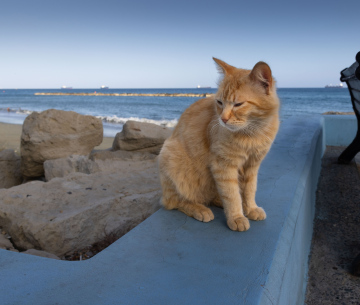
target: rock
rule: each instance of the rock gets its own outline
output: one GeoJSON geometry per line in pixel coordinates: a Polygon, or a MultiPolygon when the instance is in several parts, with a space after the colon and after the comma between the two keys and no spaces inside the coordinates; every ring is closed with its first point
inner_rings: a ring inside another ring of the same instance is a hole
{"type": "Polygon", "coordinates": [[[97,151],[99,152],[92,153],[90,159],[86,156],[77,156],[73,155],[66,158],[62,158],[53,160],[48,160],[44,162],[45,180],[49,181],[54,178],[64,177],[72,173],[77,172],[88,174],[92,174],[98,172],[115,171],[124,172],[124,167],[128,167],[128,163],[120,163],[123,161],[141,161],[152,160],[156,158],[156,155],[149,153],[122,151],[97,151]],[[120,161],[120,162],[115,162],[113,161],[120,161]]]}
{"type": "Polygon", "coordinates": [[[133,121],[130,120],[125,123],[122,131],[116,135],[113,144],[113,150],[137,151],[144,152],[148,152],[157,154],[159,153],[164,142],[172,133],[172,129],[160,126],[155,124],[133,121]]]}
{"type": "Polygon", "coordinates": [[[21,249],[40,249],[61,257],[69,253],[83,249],[103,239],[106,234],[115,233],[117,236],[123,234],[160,208],[160,197],[161,193],[156,160],[132,161],[105,159],[97,161],[100,171],[89,175],[81,173],[72,173],[64,178],[54,178],[48,182],[34,181],[7,189],[0,189],[0,226],[9,233],[15,246],[21,249]]]}
{"type": "Polygon", "coordinates": [[[101,120],[92,116],[81,115],[75,112],[51,109],[39,113],[35,112],[29,115],[24,121],[21,139],[21,167],[22,173],[25,178],[31,178],[43,176],[44,172],[43,163],[47,160],[62,158],[72,155],[89,155],[93,148],[101,143],[103,138],[103,129],[101,120]]]}
{"type": "Polygon", "coordinates": [[[45,177],[46,181],[50,181],[52,178],[59,177],[64,177],[71,173],[78,172],[88,174],[94,173],[99,171],[99,167],[97,163],[91,160],[86,156],[71,155],[70,157],[51,160],[46,160],[44,163],[44,167],[45,177]]]}
{"type": "Polygon", "coordinates": [[[153,154],[148,152],[126,151],[121,150],[113,151],[109,151],[103,150],[105,151],[98,151],[91,154],[90,159],[94,161],[99,160],[127,160],[138,161],[151,160],[156,158],[156,155],[153,154]]]}
{"type": "Polygon", "coordinates": [[[18,250],[16,250],[11,242],[7,237],[2,234],[0,234],[0,249],[10,250],[11,251],[18,252],[18,250]]]}
{"type": "Polygon", "coordinates": [[[61,259],[57,256],[53,254],[49,253],[48,252],[34,249],[30,249],[20,253],[22,253],[32,255],[48,258],[60,260],[61,259]]]}
{"type": "Polygon", "coordinates": [[[16,155],[13,150],[4,150],[0,152],[0,188],[10,188],[14,186],[18,185],[22,183],[22,176],[20,168],[20,157],[16,155]]]}

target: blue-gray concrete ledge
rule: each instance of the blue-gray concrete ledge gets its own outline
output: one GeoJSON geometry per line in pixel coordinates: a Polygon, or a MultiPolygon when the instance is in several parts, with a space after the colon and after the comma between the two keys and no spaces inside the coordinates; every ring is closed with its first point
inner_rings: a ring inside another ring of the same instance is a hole
{"type": "Polygon", "coordinates": [[[214,208],[215,220],[209,223],[201,223],[177,211],[160,210],[109,247],[89,260],[80,262],[60,261],[0,250],[0,304],[147,304],[304,304],[308,259],[313,226],[315,195],[325,145],[348,145],[356,135],[356,116],[311,116],[307,117],[291,117],[283,121],[274,145],[260,168],[257,201],[267,212],[267,220],[259,222],[252,221],[250,230],[246,232],[234,232],[228,229],[222,209],[214,208]]]}

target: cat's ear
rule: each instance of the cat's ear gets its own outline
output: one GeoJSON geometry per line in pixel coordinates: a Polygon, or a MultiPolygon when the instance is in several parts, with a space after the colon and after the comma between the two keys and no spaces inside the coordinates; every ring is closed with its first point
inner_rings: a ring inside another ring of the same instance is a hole
{"type": "Polygon", "coordinates": [[[236,70],[237,70],[236,68],[228,64],[223,61],[213,57],[213,59],[216,63],[218,65],[216,65],[219,72],[225,75],[226,74],[231,74],[236,70]]]}
{"type": "Polygon", "coordinates": [[[250,74],[250,76],[251,80],[259,84],[265,89],[267,95],[268,94],[269,94],[272,87],[273,83],[272,73],[270,67],[264,62],[259,61],[256,65],[255,65],[250,74]]]}

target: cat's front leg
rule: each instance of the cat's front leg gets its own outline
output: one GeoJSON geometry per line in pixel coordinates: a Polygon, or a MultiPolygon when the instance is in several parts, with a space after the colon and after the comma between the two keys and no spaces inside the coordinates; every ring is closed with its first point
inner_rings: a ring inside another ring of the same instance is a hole
{"type": "Polygon", "coordinates": [[[245,231],[250,228],[250,224],[248,219],[244,215],[242,206],[242,202],[239,190],[238,177],[238,168],[235,166],[230,166],[224,162],[225,163],[218,162],[214,162],[211,168],[212,172],[217,188],[224,210],[228,225],[231,230],[238,231],[245,231]]]}
{"type": "Polygon", "coordinates": [[[241,192],[243,199],[243,207],[244,213],[248,219],[255,220],[263,220],[266,218],[266,214],[264,210],[260,207],[258,207],[255,201],[255,197],[257,188],[257,179],[260,163],[258,164],[249,166],[245,168],[242,174],[244,176],[240,178],[240,184],[241,192]]]}

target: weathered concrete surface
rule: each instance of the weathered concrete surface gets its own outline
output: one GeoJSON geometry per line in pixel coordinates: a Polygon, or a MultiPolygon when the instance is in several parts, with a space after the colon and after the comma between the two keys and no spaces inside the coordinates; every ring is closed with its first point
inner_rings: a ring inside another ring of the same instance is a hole
{"type": "Polygon", "coordinates": [[[44,251],[34,249],[30,249],[20,253],[25,254],[34,255],[36,256],[43,257],[47,258],[60,260],[60,258],[59,257],[55,255],[44,251]]]}
{"type": "Polygon", "coordinates": [[[252,230],[245,232],[233,232],[227,228],[224,214],[221,209],[214,208],[215,219],[208,223],[201,223],[177,211],[166,211],[161,209],[109,247],[91,259],[80,263],[72,263],[22,255],[3,250],[0,256],[1,274],[0,294],[4,304],[45,304],[49,301],[60,304],[68,304],[69,300],[81,304],[173,304],[303,304],[304,298],[307,261],[311,238],[316,186],[322,152],[322,120],[318,117],[296,117],[282,122],[280,131],[270,152],[260,169],[257,200],[267,211],[267,220],[260,222],[252,222],[252,230]]]}

